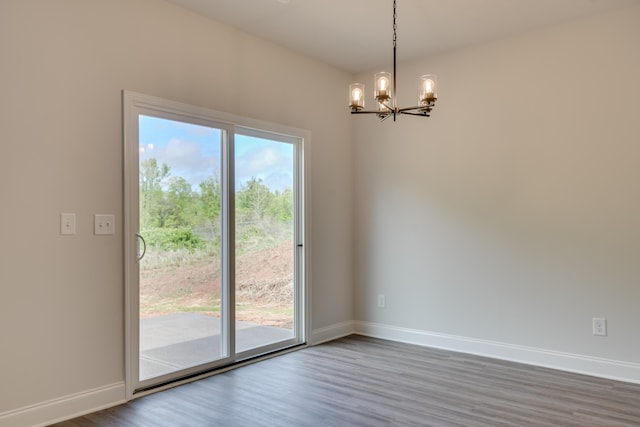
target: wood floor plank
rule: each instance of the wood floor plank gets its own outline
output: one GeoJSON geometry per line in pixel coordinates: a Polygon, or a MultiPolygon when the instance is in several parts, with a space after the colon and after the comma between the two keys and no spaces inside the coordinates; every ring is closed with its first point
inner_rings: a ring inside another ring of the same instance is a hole
{"type": "Polygon", "coordinates": [[[367,426],[495,427],[499,426],[640,427],[640,385],[625,383],[504,361],[353,335],[321,345],[300,350],[137,399],[126,404],[57,424],[56,427],[203,426],[249,426],[253,427],[302,426],[318,427],[367,426]]]}

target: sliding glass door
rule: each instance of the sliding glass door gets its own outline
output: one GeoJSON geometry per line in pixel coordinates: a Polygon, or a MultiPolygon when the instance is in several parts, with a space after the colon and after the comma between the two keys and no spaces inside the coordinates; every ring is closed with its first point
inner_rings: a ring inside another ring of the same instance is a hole
{"type": "Polygon", "coordinates": [[[304,300],[304,234],[302,202],[302,138],[216,120],[215,113],[203,114],[202,109],[126,92],[124,97],[125,119],[125,236],[127,301],[127,378],[129,394],[220,367],[248,358],[304,342],[303,314],[304,300]]]}
{"type": "Polygon", "coordinates": [[[296,143],[288,138],[243,129],[236,133],[234,153],[235,175],[235,282],[236,352],[250,352],[257,348],[268,348],[282,340],[295,338],[296,290],[296,220],[295,161],[296,143]]]}
{"type": "Polygon", "coordinates": [[[226,311],[223,301],[226,291],[221,285],[222,257],[222,201],[221,197],[222,147],[227,131],[218,127],[206,126],[146,115],[139,115],[139,240],[146,249],[139,262],[139,380],[143,381],[224,359],[230,354],[226,344],[228,331],[223,327],[226,311]]]}

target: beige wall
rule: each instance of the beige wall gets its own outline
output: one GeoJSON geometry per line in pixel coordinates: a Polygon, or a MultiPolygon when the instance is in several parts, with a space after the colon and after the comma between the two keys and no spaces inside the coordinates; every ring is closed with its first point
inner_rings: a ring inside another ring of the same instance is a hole
{"type": "Polygon", "coordinates": [[[354,165],[355,169],[355,319],[374,324],[633,363],[640,367],[639,311],[640,292],[640,6],[567,25],[467,49],[399,66],[400,103],[413,104],[416,92],[413,82],[424,72],[439,74],[439,100],[431,119],[401,117],[397,123],[376,124],[374,116],[359,118],[355,127],[354,165]],[[592,336],[591,317],[607,317],[610,335],[605,338],[592,336]],[[376,294],[386,293],[387,309],[376,309],[376,294]]]}
{"type": "Polygon", "coordinates": [[[351,122],[343,104],[350,75],[216,23],[159,0],[4,0],[0,2],[0,125],[2,145],[0,166],[0,413],[124,381],[123,269],[123,196],[121,91],[125,89],[257,119],[309,130],[312,136],[312,193],[313,330],[352,319],[351,240],[351,122]],[[92,236],[93,213],[116,213],[116,237],[92,236]],[[59,236],[59,212],[77,213],[77,236],[59,236]]]}
{"type": "Polygon", "coordinates": [[[640,119],[640,55],[640,11],[639,7],[401,66],[399,79],[402,103],[411,104],[415,96],[412,81],[424,71],[440,74],[440,99],[432,120],[405,117],[379,125],[373,117],[349,117],[344,106],[345,89],[351,78],[342,72],[195,15],[159,0],[4,0],[0,2],[0,265],[0,418],[3,413],[120,382],[124,379],[121,90],[125,89],[312,131],[313,330],[348,330],[351,320],[635,363],[639,363],[640,237],[640,119]],[[93,213],[116,213],[116,237],[92,236],[93,213]],[[59,213],[76,212],[79,229],[75,237],[59,237],[59,213]],[[609,337],[592,337],[590,319],[596,315],[609,319],[609,337]],[[387,309],[375,309],[377,293],[387,294],[387,309]]]}

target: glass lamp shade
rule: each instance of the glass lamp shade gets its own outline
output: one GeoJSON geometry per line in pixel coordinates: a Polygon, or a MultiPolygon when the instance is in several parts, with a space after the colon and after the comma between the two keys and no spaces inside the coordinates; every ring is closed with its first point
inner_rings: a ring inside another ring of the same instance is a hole
{"type": "Polygon", "coordinates": [[[365,89],[364,84],[358,83],[354,83],[349,86],[349,107],[353,110],[358,110],[363,109],[365,104],[364,99],[365,89]]]}
{"type": "Polygon", "coordinates": [[[374,96],[376,100],[387,100],[392,97],[391,88],[391,73],[385,72],[379,72],[374,75],[375,85],[374,96]]]}
{"type": "Polygon", "coordinates": [[[421,76],[419,95],[420,104],[430,103],[437,99],[437,76],[432,74],[431,74],[421,76]]]}
{"type": "Polygon", "coordinates": [[[381,102],[378,102],[378,109],[379,113],[386,114],[391,112],[391,109],[385,105],[381,102]]]}

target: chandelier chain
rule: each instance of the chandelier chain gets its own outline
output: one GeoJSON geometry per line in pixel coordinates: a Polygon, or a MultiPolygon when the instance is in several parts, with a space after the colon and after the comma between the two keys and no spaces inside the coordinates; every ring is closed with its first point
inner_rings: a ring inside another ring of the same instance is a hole
{"type": "Polygon", "coordinates": [[[393,46],[395,49],[397,42],[397,34],[396,36],[397,28],[397,22],[396,24],[397,17],[396,6],[397,8],[396,1],[397,0],[394,0],[393,5],[393,46]]]}

